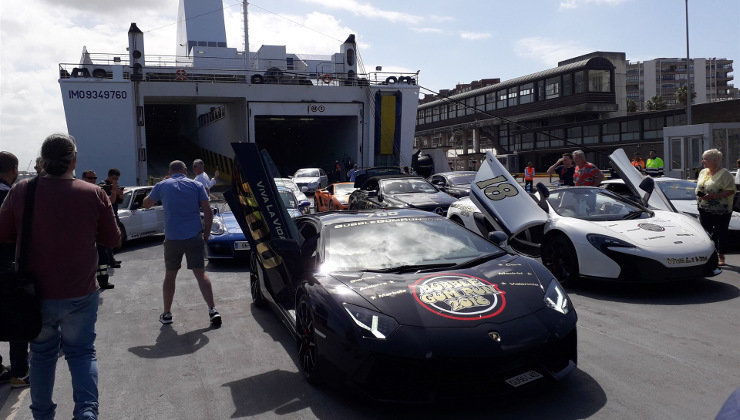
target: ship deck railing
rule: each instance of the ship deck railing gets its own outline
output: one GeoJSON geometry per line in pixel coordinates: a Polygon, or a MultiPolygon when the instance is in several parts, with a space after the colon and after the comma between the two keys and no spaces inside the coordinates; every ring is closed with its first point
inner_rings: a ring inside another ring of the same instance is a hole
{"type": "Polygon", "coordinates": [[[287,70],[274,67],[267,69],[246,69],[243,60],[212,58],[226,64],[226,67],[194,67],[192,58],[187,57],[165,56],[146,56],[146,65],[142,67],[140,75],[135,75],[127,56],[111,54],[88,54],[84,59],[85,64],[59,63],[59,79],[87,79],[132,80],[132,74],[135,80],[146,82],[198,82],[268,84],[322,86],[357,86],[386,85],[398,83],[416,85],[418,73],[405,73],[375,72],[354,74],[348,77],[348,73],[287,70]]]}

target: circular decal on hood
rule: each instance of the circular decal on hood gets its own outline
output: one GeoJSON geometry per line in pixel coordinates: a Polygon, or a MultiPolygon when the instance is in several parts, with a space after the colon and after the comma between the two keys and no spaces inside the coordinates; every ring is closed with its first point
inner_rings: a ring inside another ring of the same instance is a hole
{"type": "Polygon", "coordinates": [[[638,227],[644,230],[652,231],[657,232],[661,232],[665,230],[665,228],[661,226],[655,224],[649,223],[642,223],[638,224],[638,227]]]}
{"type": "Polygon", "coordinates": [[[464,274],[436,274],[421,278],[411,286],[413,296],[422,307],[440,316],[460,320],[477,320],[494,317],[502,312],[505,307],[505,292],[500,290],[497,285],[480,278],[464,274]]]}

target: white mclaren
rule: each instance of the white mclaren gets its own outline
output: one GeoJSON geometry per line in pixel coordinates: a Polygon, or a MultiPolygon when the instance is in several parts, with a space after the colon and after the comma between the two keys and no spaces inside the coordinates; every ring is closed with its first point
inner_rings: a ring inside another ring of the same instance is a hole
{"type": "Polygon", "coordinates": [[[499,230],[508,236],[508,249],[524,254],[541,257],[544,264],[563,283],[580,279],[634,282],[660,282],[707,277],[719,274],[717,254],[713,243],[696,219],[676,211],[672,204],[655,185],[653,179],[643,177],[631,164],[623,150],[619,149],[609,156],[612,163],[638,200],[632,200],[598,187],[566,187],[550,189],[539,183],[536,194],[528,194],[490,152],[471,185],[470,197],[454,203],[449,209],[447,217],[485,236],[499,230]]]}

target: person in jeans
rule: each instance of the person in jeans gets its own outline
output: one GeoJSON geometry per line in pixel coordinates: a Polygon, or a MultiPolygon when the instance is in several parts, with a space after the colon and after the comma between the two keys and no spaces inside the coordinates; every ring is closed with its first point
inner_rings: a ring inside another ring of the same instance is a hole
{"type": "MultiPolygon", "coordinates": [[[[2,357],[0,354],[0,383],[10,382],[11,388],[17,388],[26,387],[30,385],[28,370],[28,342],[24,341],[9,341],[10,369],[6,368],[2,363],[2,357]]],[[[18,176],[18,160],[16,156],[9,152],[5,151],[0,151],[0,206],[4,200],[18,176]]],[[[12,270],[12,265],[15,258],[15,245],[8,243],[0,243],[0,272],[8,271],[12,270]]]]}
{"type": "MultiPolygon", "coordinates": [[[[101,289],[105,290],[112,289],[116,286],[109,282],[109,267],[113,267],[112,249],[97,244],[98,260],[98,269],[96,278],[101,289]]],[[[96,171],[90,169],[82,172],[82,180],[89,183],[95,184],[97,179],[96,171]]],[[[115,203],[111,203],[114,208],[114,214],[115,212],[115,203]]]]}
{"type": "Polygon", "coordinates": [[[213,216],[205,186],[197,181],[187,178],[187,168],[183,161],[175,160],[170,163],[168,177],[155,185],[151,192],[143,201],[143,208],[150,208],[158,201],[162,202],[165,214],[165,239],[164,243],[165,277],[163,284],[163,292],[164,310],[159,319],[162,324],[172,324],[171,308],[175,291],[175,280],[185,254],[187,262],[187,268],[192,270],[198,282],[201,293],[209,308],[209,316],[211,324],[217,327],[221,325],[221,315],[216,311],[211,282],[205,271],[205,242],[209,237],[213,216]],[[204,215],[201,223],[201,211],[204,215]]]}
{"type": "Polygon", "coordinates": [[[725,266],[725,253],[727,246],[727,235],[732,213],[733,198],[736,192],[736,188],[733,177],[728,170],[722,167],[722,153],[716,149],[708,149],[702,155],[702,162],[704,169],[700,172],[695,190],[700,222],[715,244],[718,255],[718,262],[720,266],[725,266]]]}
{"type": "MultiPolygon", "coordinates": [[[[42,144],[41,154],[46,174],[37,179],[34,209],[25,213],[34,215],[28,257],[29,274],[35,279],[37,295],[41,301],[42,329],[38,336],[30,342],[31,411],[35,419],[54,419],[56,406],[52,399],[59,348],[62,343],[72,380],[75,419],[96,419],[98,415],[98,369],[94,342],[99,297],[96,279],[97,263],[96,243],[111,247],[117,244],[120,238],[110,201],[104,191],[99,187],[75,178],[74,171],[77,161],[77,152],[73,137],[65,134],[52,134],[42,144]]],[[[0,242],[19,242],[28,181],[17,183],[11,190],[0,210],[0,242]]]]}

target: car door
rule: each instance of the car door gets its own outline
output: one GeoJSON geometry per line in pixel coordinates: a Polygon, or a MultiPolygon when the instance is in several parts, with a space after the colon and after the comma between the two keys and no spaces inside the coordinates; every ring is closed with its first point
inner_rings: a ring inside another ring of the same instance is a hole
{"type": "MultiPolygon", "coordinates": [[[[639,187],[640,184],[646,177],[639,172],[632,164],[623,149],[619,148],[609,155],[609,158],[613,168],[618,172],[620,177],[635,196],[640,197],[643,201],[648,193],[639,187]]],[[[656,185],[647,202],[648,206],[652,208],[674,212],[678,212],[670,201],[656,185]]]]}
{"type": "Polygon", "coordinates": [[[148,209],[143,208],[143,200],[148,195],[152,188],[141,188],[134,191],[133,194],[131,206],[131,214],[136,216],[139,226],[139,235],[148,235],[153,234],[156,230],[158,215],[158,211],[154,206],[148,209]]]}
{"type": "Polygon", "coordinates": [[[486,157],[478,171],[471,186],[470,198],[481,211],[491,224],[498,227],[511,238],[528,229],[544,225],[548,220],[547,203],[543,200],[540,204],[528,193],[521,186],[501,164],[491,152],[487,152],[486,157]]]}
{"type": "Polygon", "coordinates": [[[298,248],[303,240],[279,195],[273,177],[267,172],[262,156],[254,143],[231,143],[235,153],[234,189],[226,192],[224,196],[252,249],[256,252],[265,276],[265,285],[270,295],[268,299],[280,304],[284,307],[290,308],[296,287],[295,278],[289,266],[290,260],[295,259],[295,255],[287,255],[278,245],[290,244],[292,240],[298,248]]]}

